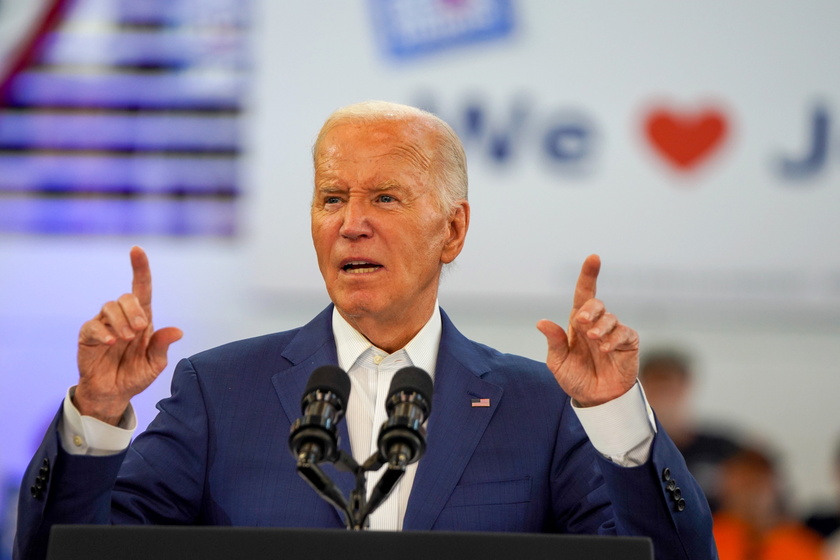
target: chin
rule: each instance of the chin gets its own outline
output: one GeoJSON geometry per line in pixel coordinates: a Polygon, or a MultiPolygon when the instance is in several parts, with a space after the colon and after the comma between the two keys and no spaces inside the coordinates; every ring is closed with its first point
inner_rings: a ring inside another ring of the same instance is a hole
{"type": "Polygon", "coordinates": [[[350,294],[338,295],[332,298],[334,304],[344,315],[352,317],[361,317],[377,313],[382,307],[382,302],[372,294],[367,294],[354,293],[350,294]]]}

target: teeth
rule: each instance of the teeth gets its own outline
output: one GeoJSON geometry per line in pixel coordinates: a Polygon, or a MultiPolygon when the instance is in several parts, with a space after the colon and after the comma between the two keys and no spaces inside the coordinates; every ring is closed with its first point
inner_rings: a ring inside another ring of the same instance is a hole
{"type": "Polygon", "coordinates": [[[378,265],[373,265],[370,263],[363,261],[354,261],[346,264],[342,267],[344,271],[349,273],[360,274],[372,272],[382,267],[378,265]]]}

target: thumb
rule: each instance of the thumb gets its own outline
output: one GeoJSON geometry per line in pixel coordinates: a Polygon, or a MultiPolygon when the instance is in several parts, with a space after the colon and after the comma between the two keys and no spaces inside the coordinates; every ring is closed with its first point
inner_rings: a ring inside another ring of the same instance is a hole
{"type": "Polygon", "coordinates": [[[174,327],[167,327],[158,330],[152,335],[147,348],[147,357],[154,370],[159,373],[165,368],[168,362],[167,355],[168,349],[171,344],[181,339],[184,333],[179,329],[174,327]]]}
{"type": "Polygon", "coordinates": [[[549,367],[553,370],[563,362],[564,362],[569,352],[569,344],[568,337],[564,329],[555,323],[544,318],[537,323],[537,328],[546,338],[548,346],[548,357],[547,362],[549,367]]]}

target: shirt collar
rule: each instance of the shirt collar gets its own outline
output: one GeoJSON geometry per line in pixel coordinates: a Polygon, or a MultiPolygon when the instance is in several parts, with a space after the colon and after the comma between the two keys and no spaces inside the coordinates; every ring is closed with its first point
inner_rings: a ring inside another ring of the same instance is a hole
{"type": "MultiPolygon", "coordinates": [[[[435,369],[442,331],[442,321],[438,303],[436,300],[432,316],[410,342],[403,348],[413,365],[426,371],[434,379],[435,369]]],[[[367,349],[374,345],[347,322],[341,315],[336,308],[333,308],[332,319],[332,327],[335,340],[339,366],[346,371],[350,370],[358,359],[367,349]]],[[[377,349],[382,355],[388,355],[384,350],[377,349]]]]}

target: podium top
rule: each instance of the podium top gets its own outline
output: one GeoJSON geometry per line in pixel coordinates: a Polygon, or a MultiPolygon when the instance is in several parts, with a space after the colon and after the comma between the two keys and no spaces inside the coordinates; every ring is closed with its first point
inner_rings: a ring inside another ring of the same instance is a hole
{"type": "Polygon", "coordinates": [[[318,560],[327,558],[377,560],[418,560],[459,558],[478,558],[482,560],[591,560],[605,559],[653,560],[652,543],[648,538],[506,533],[404,532],[360,532],[337,530],[225,527],[138,526],[57,525],[52,528],[47,560],[93,560],[118,558],[125,560],[241,559],[258,560],[318,560]]]}

